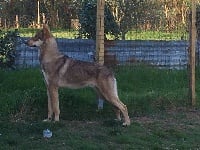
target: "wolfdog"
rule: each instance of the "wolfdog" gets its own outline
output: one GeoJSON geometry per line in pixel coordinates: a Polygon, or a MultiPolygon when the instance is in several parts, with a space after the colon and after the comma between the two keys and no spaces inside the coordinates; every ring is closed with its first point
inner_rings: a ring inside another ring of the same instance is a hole
{"type": "Polygon", "coordinates": [[[35,35],[35,36],[26,41],[26,45],[33,47],[39,47],[39,59],[41,68],[44,78],[47,90],[48,102],[48,116],[47,121],[51,121],[54,116],[54,121],[59,121],[60,110],[59,107],[59,98],[58,91],[59,87],[66,87],[74,89],[78,88],[82,88],[88,86],[94,88],[100,98],[104,99],[114,106],[114,110],[116,114],[117,119],[121,121],[121,112],[123,116],[123,126],[127,126],[131,123],[128,115],[128,111],[126,106],[120,100],[118,96],[117,85],[113,72],[106,67],[97,63],[89,62],[82,61],[73,59],[61,53],[58,48],[56,40],[50,31],[48,26],[44,24],[42,28],[35,35]]]}

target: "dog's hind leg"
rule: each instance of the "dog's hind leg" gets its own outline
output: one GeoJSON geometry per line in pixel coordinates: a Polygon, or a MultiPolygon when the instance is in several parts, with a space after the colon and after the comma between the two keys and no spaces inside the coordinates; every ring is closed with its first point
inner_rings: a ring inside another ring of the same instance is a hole
{"type": "MultiPolygon", "coordinates": [[[[94,88],[97,94],[98,104],[98,110],[103,109],[103,105],[105,98],[101,93],[99,89],[98,88],[94,88]]],[[[118,108],[114,107],[115,115],[116,113],[117,120],[121,121],[121,119],[120,110],[118,108]]]]}
{"type": "Polygon", "coordinates": [[[53,112],[55,116],[54,120],[57,121],[59,121],[60,110],[59,107],[59,102],[58,87],[56,86],[51,85],[53,86],[48,86],[48,91],[50,99],[49,98],[50,102],[49,104],[48,102],[48,107],[50,108],[49,110],[49,114],[47,115],[52,115],[53,112]]]}
{"type": "Polygon", "coordinates": [[[114,110],[118,121],[121,121],[121,113],[120,109],[119,109],[115,107],[114,106],[114,110]]]}
{"type": "Polygon", "coordinates": [[[130,125],[130,120],[128,115],[128,111],[126,105],[125,105],[120,101],[118,97],[114,96],[111,96],[108,95],[109,98],[110,96],[109,100],[110,103],[116,108],[115,111],[116,115],[118,120],[121,120],[120,112],[120,110],[124,118],[123,126],[127,126],[130,125]]]}
{"type": "Polygon", "coordinates": [[[111,77],[106,79],[101,79],[101,80],[98,84],[98,88],[99,90],[109,103],[110,103],[116,108],[115,112],[118,120],[119,119],[120,120],[121,119],[120,114],[120,110],[124,118],[124,122],[123,125],[125,126],[130,125],[130,119],[128,115],[128,111],[126,105],[125,105],[119,100],[117,90],[116,79],[111,77]]]}

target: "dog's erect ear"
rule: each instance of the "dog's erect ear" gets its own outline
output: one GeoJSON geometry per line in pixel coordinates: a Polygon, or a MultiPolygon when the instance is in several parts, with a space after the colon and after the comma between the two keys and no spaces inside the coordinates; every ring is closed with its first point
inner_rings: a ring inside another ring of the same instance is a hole
{"type": "Polygon", "coordinates": [[[44,30],[45,29],[49,30],[49,28],[47,24],[43,24],[42,26],[44,30]]]}
{"type": "Polygon", "coordinates": [[[49,25],[43,24],[43,37],[44,39],[48,39],[48,38],[52,37],[52,35],[48,26],[49,25]]]}

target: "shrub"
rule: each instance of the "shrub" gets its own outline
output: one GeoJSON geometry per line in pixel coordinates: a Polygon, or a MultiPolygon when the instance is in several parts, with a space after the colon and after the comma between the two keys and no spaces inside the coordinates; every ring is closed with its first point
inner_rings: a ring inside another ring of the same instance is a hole
{"type": "Polygon", "coordinates": [[[17,42],[18,32],[17,30],[4,32],[0,30],[0,68],[14,68],[15,56],[15,47],[17,42]]]}

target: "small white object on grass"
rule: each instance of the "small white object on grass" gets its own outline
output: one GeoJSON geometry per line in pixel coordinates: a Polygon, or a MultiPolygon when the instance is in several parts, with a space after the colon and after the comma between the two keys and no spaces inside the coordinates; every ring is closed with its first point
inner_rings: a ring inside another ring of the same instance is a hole
{"type": "Polygon", "coordinates": [[[46,138],[51,138],[52,136],[52,132],[48,129],[44,130],[43,131],[43,137],[46,138]]]}

